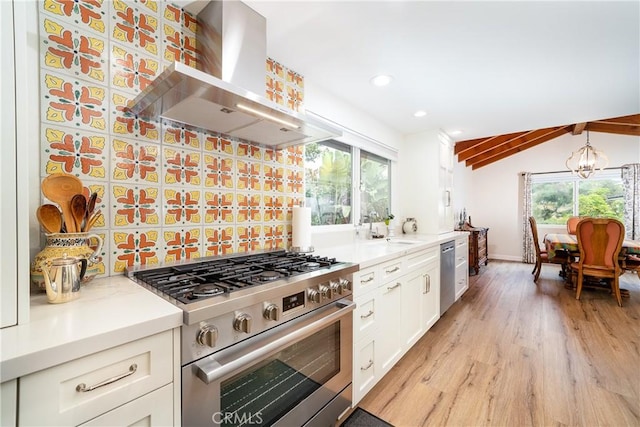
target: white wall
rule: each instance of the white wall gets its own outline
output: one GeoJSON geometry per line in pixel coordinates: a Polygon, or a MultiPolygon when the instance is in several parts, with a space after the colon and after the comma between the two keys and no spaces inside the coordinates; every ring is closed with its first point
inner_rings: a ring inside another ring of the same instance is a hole
{"type": "MultiPolygon", "coordinates": [[[[566,170],[565,162],[572,152],[584,145],[586,141],[586,133],[575,136],[568,134],[489,165],[475,170],[468,167],[462,171],[456,168],[455,194],[457,203],[462,203],[471,217],[473,225],[489,227],[489,258],[521,261],[522,222],[520,217],[519,182],[519,172],[546,172],[566,170]]],[[[595,148],[604,152],[609,157],[609,167],[616,167],[624,164],[640,162],[640,137],[591,132],[590,141],[595,148]]],[[[543,235],[545,230],[540,230],[543,235]]]]}

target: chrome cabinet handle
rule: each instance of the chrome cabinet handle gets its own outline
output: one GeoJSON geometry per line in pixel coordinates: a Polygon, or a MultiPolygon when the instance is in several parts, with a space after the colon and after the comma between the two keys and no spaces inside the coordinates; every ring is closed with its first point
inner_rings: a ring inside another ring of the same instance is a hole
{"type": "Polygon", "coordinates": [[[370,310],[369,311],[367,314],[359,316],[362,318],[360,319],[365,319],[373,315],[374,313],[374,311],[370,310]]]}
{"type": "Polygon", "coordinates": [[[399,287],[400,285],[401,287],[401,283],[397,282],[394,286],[387,287],[388,290],[390,291],[395,289],[399,287]]]}
{"type": "Polygon", "coordinates": [[[128,372],[115,376],[97,384],[87,387],[85,383],[81,383],[76,386],[76,392],[88,392],[107,385],[115,382],[134,374],[137,370],[137,364],[133,363],[129,368],[128,372]]]}
{"type": "Polygon", "coordinates": [[[396,271],[400,270],[400,268],[396,266],[396,267],[392,268],[394,269],[389,270],[385,270],[385,273],[389,274],[390,273],[396,272],[396,271]]]}
{"type": "Polygon", "coordinates": [[[426,274],[423,276],[425,280],[425,290],[424,294],[426,294],[430,292],[430,275],[428,274],[426,274]]]}
{"type": "Polygon", "coordinates": [[[366,283],[370,282],[374,280],[374,277],[372,276],[368,278],[363,280],[361,278],[361,283],[366,283]]]}
{"type": "Polygon", "coordinates": [[[367,365],[363,367],[360,367],[361,371],[365,371],[372,367],[373,365],[373,360],[371,359],[369,359],[369,361],[367,365]]]}

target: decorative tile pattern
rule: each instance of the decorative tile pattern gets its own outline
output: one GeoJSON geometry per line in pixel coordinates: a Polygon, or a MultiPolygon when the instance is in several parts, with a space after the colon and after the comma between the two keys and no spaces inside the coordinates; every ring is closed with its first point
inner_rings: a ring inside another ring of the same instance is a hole
{"type": "Polygon", "coordinates": [[[44,155],[42,159],[43,175],[47,175],[55,173],[64,173],[76,175],[82,180],[89,179],[106,179],[106,174],[109,164],[105,155],[106,136],[61,127],[46,126],[42,127],[42,141],[44,148],[44,155]]]}
{"type": "Polygon", "coordinates": [[[160,219],[159,214],[160,210],[159,189],[156,187],[113,185],[112,190],[112,207],[113,227],[119,227],[160,226],[160,219]]]}
{"type": "Polygon", "coordinates": [[[159,61],[153,57],[145,56],[134,50],[129,50],[124,46],[114,43],[113,42],[111,50],[111,83],[113,87],[136,94],[145,89],[154,79],[160,72],[159,61]]]}
{"type": "Polygon", "coordinates": [[[156,119],[150,119],[129,113],[125,112],[125,108],[130,100],[134,98],[132,95],[128,95],[112,90],[111,93],[111,113],[113,125],[111,132],[116,135],[133,138],[139,138],[148,141],[160,143],[161,129],[160,122],[156,119]]]}
{"type": "Polygon", "coordinates": [[[103,40],[93,35],[82,35],[80,29],[70,26],[66,27],[61,23],[42,14],[41,19],[41,31],[46,38],[43,37],[41,51],[44,55],[42,62],[45,68],[51,69],[55,72],[68,73],[76,77],[94,82],[98,84],[105,84],[106,67],[104,57],[105,44],[103,40]]]}
{"type": "Polygon", "coordinates": [[[164,262],[173,262],[200,257],[200,249],[201,245],[200,241],[201,233],[201,228],[182,228],[178,229],[164,229],[163,235],[164,253],[164,262]]]}
{"type": "Polygon", "coordinates": [[[143,182],[159,184],[159,173],[161,169],[159,158],[159,154],[160,146],[152,143],[147,143],[121,138],[114,138],[112,142],[112,179],[116,181],[143,182]]]}
{"type": "Polygon", "coordinates": [[[163,158],[164,162],[163,167],[163,183],[167,185],[180,185],[199,186],[201,182],[201,169],[200,164],[201,154],[200,152],[185,150],[178,150],[171,148],[163,148],[163,158]]]}
{"type": "Polygon", "coordinates": [[[234,214],[235,194],[231,192],[215,192],[205,191],[204,221],[206,224],[221,223],[234,223],[234,214]]]}
{"type": "Polygon", "coordinates": [[[68,126],[98,132],[107,132],[107,121],[108,117],[106,107],[107,102],[106,95],[106,88],[72,78],[50,73],[44,73],[41,89],[43,95],[42,106],[42,121],[51,124],[68,126]]]}
{"type": "Polygon", "coordinates": [[[126,230],[113,232],[111,236],[111,255],[113,268],[112,274],[121,273],[128,267],[132,267],[142,265],[158,264],[162,253],[158,240],[159,234],[157,230],[138,230],[126,230]]]}
{"type": "Polygon", "coordinates": [[[42,11],[68,23],[81,27],[82,29],[99,35],[104,37],[107,27],[105,21],[106,9],[108,9],[108,1],[106,6],[102,0],[85,0],[81,1],[59,0],[45,0],[42,4],[42,11]]]}
{"type": "Polygon", "coordinates": [[[195,225],[201,223],[201,214],[200,201],[201,195],[200,191],[191,191],[183,189],[164,188],[163,193],[164,197],[163,201],[164,209],[164,225],[168,226],[183,225],[195,225]]]}
{"type": "MultiPolygon", "coordinates": [[[[105,237],[101,275],[120,274],[126,267],[261,249],[287,248],[291,240],[291,207],[304,199],[304,149],[300,147],[278,150],[173,123],[135,115],[126,111],[127,104],[150,84],[169,63],[178,60],[193,66],[198,62],[195,35],[199,30],[196,18],[171,1],[141,0],[44,0],[39,2],[41,122],[41,176],[64,171],[82,178],[84,195],[98,194],[95,211],[103,213],[91,229],[105,237]]],[[[303,108],[304,82],[302,76],[269,58],[266,63],[265,94],[283,106],[299,110],[303,108]]]]}
{"type": "Polygon", "coordinates": [[[204,249],[204,256],[214,256],[235,253],[234,234],[235,227],[231,226],[222,226],[218,227],[204,227],[204,241],[203,245],[204,249]]]}
{"type": "Polygon", "coordinates": [[[153,55],[159,55],[158,17],[153,8],[146,7],[142,8],[137,7],[142,3],[132,3],[119,0],[114,0],[111,2],[112,8],[112,26],[111,35],[112,39],[119,43],[124,44],[153,55]]]}

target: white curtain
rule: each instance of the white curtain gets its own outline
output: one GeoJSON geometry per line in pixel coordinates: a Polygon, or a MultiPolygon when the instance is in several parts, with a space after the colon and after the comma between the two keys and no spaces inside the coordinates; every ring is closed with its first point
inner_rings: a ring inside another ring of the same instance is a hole
{"type": "Polygon", "coordinates": [[[531,173],[527,172],[522,172],[521,176],[522,200],[522,229],[523,233],[522,262],[531,264],[535,262],[535,251],[533,247],[533,237],[529,221],[529,217],[532,216],[531,197],[531,173]]]}
{"type": "Polygon", "coordinates": [[[633,240],[640,240],[640,164],[634,164],[622,165],[622,176],[624,192],[624,224],[626,232],[625,238],[633,240]]]}

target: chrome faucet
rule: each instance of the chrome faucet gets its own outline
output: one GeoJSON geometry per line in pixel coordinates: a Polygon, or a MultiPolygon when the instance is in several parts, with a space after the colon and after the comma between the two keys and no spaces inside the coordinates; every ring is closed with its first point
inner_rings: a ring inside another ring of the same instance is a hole
{"type": "Polygon", "coordinates": [[[381,237],[378,233],[377,229],[376,227],[375,234],[372,227],[374,221],[377,217],[377,212],[373,211],[368,215],[366,215],[362,218],[366,221],[369,221],[369,228],[366,237],[367,239],[371,239],[381,237]]]}

